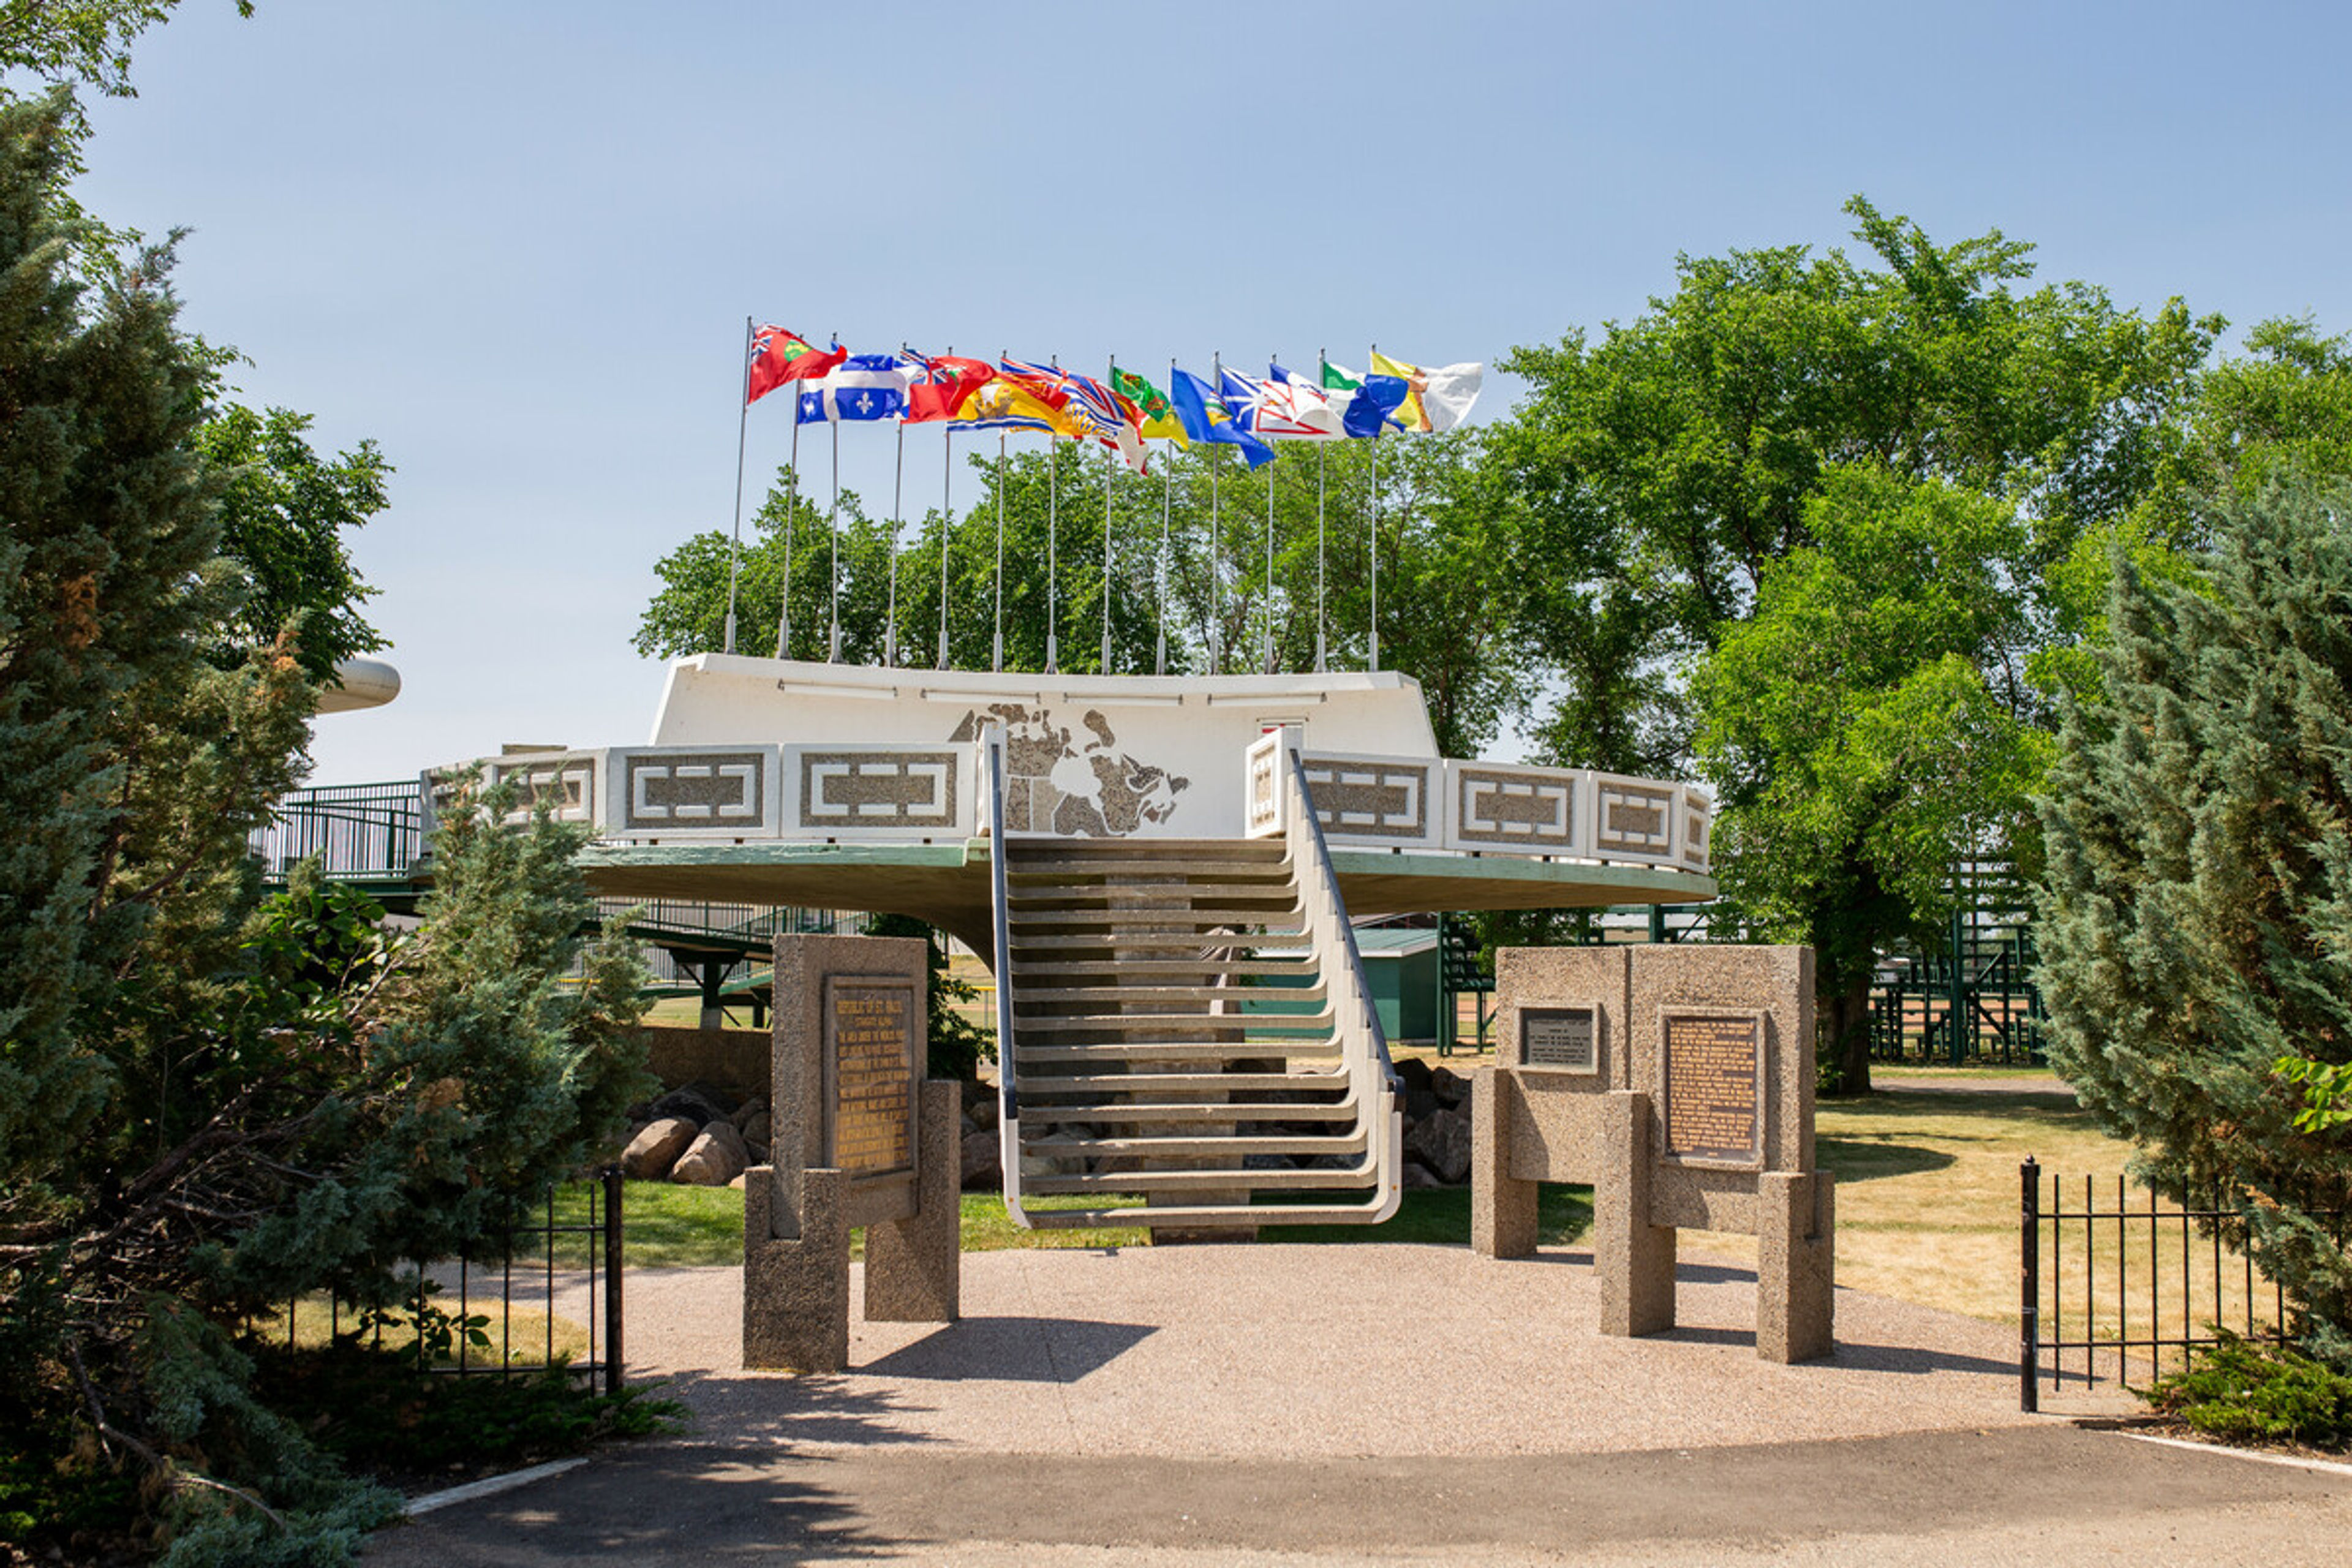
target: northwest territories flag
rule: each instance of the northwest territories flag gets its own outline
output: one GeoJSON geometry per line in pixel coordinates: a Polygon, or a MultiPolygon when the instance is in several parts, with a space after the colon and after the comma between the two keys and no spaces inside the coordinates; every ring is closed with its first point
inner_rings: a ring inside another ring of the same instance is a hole
{"type": "Polygon", "coordinates": [[[799,395],[797,423],[879,420],[899,416],[908,410],[908,372],[893,353],[851,355],[799,395]]]}
{"type": "Polygon", "coordinates": [[[1171,400],[1180,419],[1192,440],[1239,447],[1252,468],[1272,460],[1275,452],[1236,423],[1231,411],[1205,380],[1186,371],[1171,368],[1171,400]]]}

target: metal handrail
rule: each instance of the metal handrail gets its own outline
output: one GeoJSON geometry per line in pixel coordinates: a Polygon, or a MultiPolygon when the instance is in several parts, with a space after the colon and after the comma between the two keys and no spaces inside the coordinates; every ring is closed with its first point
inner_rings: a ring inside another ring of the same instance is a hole
{"type": "Polygon", "coordinates": [[[979,741],[985,793],[990,847],[992,929],[996,981],[994,991],[1000,1086],[1000,1155],[1002,1189],[1009,1218],[1023,1227],[1029,1224],[1019,1198],[1020,1137],[1018,1096],[1014,1074],[1013,999],[1010,973],[1009,888],[1004,821],[1005,764],[1003,727],[992,721],[983,729],[979,741]]]}
{"type": "Polygon", "coordinates": [[[1381,1198],[1370,1214],[1370,1224],[1391,1218],[1401,1204],[1402,1114],[1395,1099],[1399,1085],[1363,963],[1304,773],[1296,731],[1286,730],[1276,742],[1276,785],[1286,847],[1301,893],[1301,907],[1319,951],[1344,955],[1329,999],[1330,1013],[1351,1080],[1349,1100],[1361,1105],[1370,1123],[1367,1151],[1381,1179],[1381,1198]],[[1384,1137],[1388,1153],[1385,1162],[1374,1152],[1371,1139],[1384,1137]]]}

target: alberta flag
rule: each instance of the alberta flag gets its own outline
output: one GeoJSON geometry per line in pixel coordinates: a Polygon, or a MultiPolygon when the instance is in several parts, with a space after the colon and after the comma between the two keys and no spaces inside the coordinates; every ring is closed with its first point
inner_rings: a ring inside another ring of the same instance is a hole
{"type": "Polygon", "coordinates": [[[908,407],[908,374],[893,353],[851,355],[800,395],[797,423],[880,420],[902,416],[908,407]]]}

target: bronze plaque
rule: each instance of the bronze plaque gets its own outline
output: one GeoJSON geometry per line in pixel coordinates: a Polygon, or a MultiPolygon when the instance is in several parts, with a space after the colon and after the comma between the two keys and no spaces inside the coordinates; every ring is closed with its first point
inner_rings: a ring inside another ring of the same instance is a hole
{"type": "Polygon", "coordinates": [[[825,987],[824,1019],[826,1067],[830,1080],[829,1163],[856,1179],[909,1171],[914,1162],[916,1052],[920,1047],[911,1026],[915,1012],[912,983],[904,980],[828,977],[825,987]]]}
{"type": "Polygon", "coordinates": [[[1666,1157],[1684,1162],[1759,1169],[1763,1156],[1763,1019],[1757,1014],[1670,1013],[1662,1019],[1666,1157]]]}
{"type": "Polygon", "coordinates": [[[1599,1026],[1596,1010],[1591,1007],[1548,1008],[1523,1007],[1519,1013],[1519,1066],[1581,1074],[1594,1074],[1600,1070],[1599,1026]]]}

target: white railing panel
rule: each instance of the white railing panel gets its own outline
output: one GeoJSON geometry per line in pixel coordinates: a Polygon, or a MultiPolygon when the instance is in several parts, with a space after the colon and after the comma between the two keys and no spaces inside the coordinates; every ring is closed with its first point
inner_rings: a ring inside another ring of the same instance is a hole
{"type": "Polygon", "coordinates": [[[783,836],[793,840],[896,841],[969,837],[977,830],[978,816],[971,747],[944,742],[929,748],[897,745],[788,745],[782,748],[783,836]]]}
{"type": "Polygon", "coordinates": [[[636,839],[727,840],[777,837],[782,819],[778,748],[772,746],[616,747],[608,755],[604,807],[599,814],[599,828],[606,837],[636,839]]]}
{"type": "Polygon", "coordinates": [[[569,823],[596,825],[603,804],[602,780],[606,752],[600,750],[514,754],[482,760],[483,778],[487,784],[510,782],[517,787],[517,806],[504,819],[509,826],[528,823],[540,797],[551,792],[555,795],[553,819],[569,823]]]}
{"type": "Polygon", "coordinates": [[[1246,749],[1244,763],[1244,817],[1246,837],[1255,838],[1280,835],[1285,829],[1283,805],[1286,792],[1281,784],[1279,763],[1286,742],[1286,730],[1268,731],[1246,749]]]}
{"type": "Polygon", "coordinates": [[[1447,814],[1444,846],[1451,849],[1548,856],[1573,856],[1589,852],[1591,777],[1589,771],[1450,760],[1445,763],[1447,814]]]}
{"type": "Polygon", "coordinates": [[[1677,864],[1683,785],[1608,773],[1592,773],[1595,816],[1590,851],[1601,858],[1671,865],[1677,864]]]}
{"type": "Polygon", "coordinates": [[[1438,847],[1444,843],[1445,817],[1443,780],[1445,765],[1440,759],[1318,753],[1299,757],[1318,825],[1328,840],[1400,847],[1438,847]]]}

